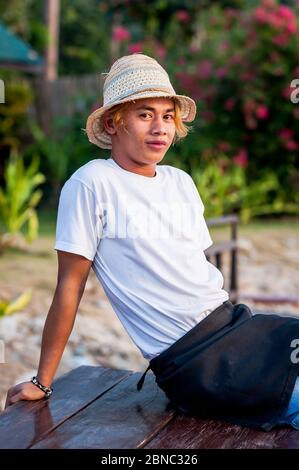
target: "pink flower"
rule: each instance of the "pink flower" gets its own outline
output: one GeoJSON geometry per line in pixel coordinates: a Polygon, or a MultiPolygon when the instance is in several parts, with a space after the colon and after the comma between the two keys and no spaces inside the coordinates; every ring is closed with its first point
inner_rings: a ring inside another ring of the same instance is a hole
{"type": "Polygon", "coordinates": [[[232,56],[231,60],[231,64],[235,65],[237,64],[241,64],[243,61],[243,59],[241,55],[239,54],[234,54],[236,55],[232,56]]]}
{"type": "Polygon", "coordinates": [[[292,92],[295,90],[289,85],[290,86],[286,86],[282,91],[282,95],[285,96],[283,97],[289,100],[292,92]]]}
{"type": "Polygon", "coordinates": [[[286,25],[286,29],[288,33],[292,34],[296,33],[297,29],[297,25],[295,21],[294,22],[290,22],[286,25]]]}
{"type": "Polygon", "coordinates": [[[213,66],[213,64],[211,60],[203,60],[203,61],[199,63],[197,69],[199,76],[200,79],[205,79],[209,78],[212,72],[213,66]]]}
{"type": "Polygon", "coordinates": [[[239,10],[238,10],[234,8],[229,7],[225,9],[225,15],[229,18],[237,18],[239,14],[239,10]]]}
{"type": "Polygon", "coordinates": [[[299,149],[299,145],[293,140],[289,140],[284,143],[284,147],[288,150],[293,151],[293,150],[297,150],[299,149]]]}
{"type": "Polygon", "coordinates": [[[182,66],[186,64],[186,59],[183,57],[179,57],[177,61],[178,66],[179,65],[183,65],[182,66]]]}
{"type": "Polygon", "coordinates": [[[265,0],[262,2],[262,6],[257,7],[254,11],[254,17],[258,23],[270,25],[281,33],[279,36],[277,36],[273,42],[278,45],[287,45],[287,37],[282,33],[293,34],[297,31],[296,16],[294,12],[290,7],[283,5],[277,5],[275,1],[269,0],[265,0]]]}
{"type": "Polygon", "coordinates": [[[292,129],[284,128],[285,129],[281,129],[278,134],[280,138],[284,139],[288,139],[292,137],[293,137],[294,133],[294,131],[292,129]]]}
{"type": "Polygon", "coordinates": [[[133,43],[128,46],[128,48],[129,52],[133,54],[134,53],[142,52],[142,44],[140,43],[133,43]]]}
{"type": "Polygon", "coordinates": [[[223,42],[219,44],[219,49],[223,51],[227,51],[229,49],[229,45],[228,41],[223,41],[223,42]]]}
{"type": "Polygon", "coordinates": [[[223,78],[227,76],[227,69],[224,67],[220,67],[220,68],[216,70],[216,74],[218,78],[223,78]]]}
{"type": "Polygon", "coordinates": [[[282,33],[278,35],[273,37],[272,40],[273,44],[277,45],[281,47],[286,46],[288,44],[289,40],[289,36],[287,34],[283,33],[282,33]]]}
{"type": "Polygon", "coordinates": [[[161,45],[158,45],[156,49],[156,53],[159,58],[164,59],[167,53],[167,51],[165,47],[161,45]]]}
{"type": "Polygon", "coordinates": [[[120,42],[126,41],[130,39],[131,37],[129,30],[122,26],[117,26],[113,29],[112,38],[114,40],[120,42]]]}
{"type": "Polygon", "coordinates": [[[198,44],[196,43],[192,43],[189,48],[189,50],[191,53],[195,53],[198,52],[198,51],[200,48],[198,44]]]}
{"type": "Polygon", "coordinates": [[[177,71],[176,76],[179,80],[181,82],[182,86],[188,90],[193,86],[194,81],[194,77],[191,75],[187,73],[183,72],[178,72],[177,71]]]}
{"type": "Polygon", "coordinates": [[[230,148],[230,144],[226,141],[220,141],[218,144],[218,149],[223,152],[228,152],[230,148]]]}
{"type": "Polygon", "coordinates": [[[239,151],[233,158],[234,163],[238,165],[243,168],[246,168],[248,164],[248,155],[247,150],[243,148],[244,149],[240,149],[239,151]]]}
{"type": "Polygon", "coordinates": [[[293,139],[294,135],[294,131],[293,130],[288,128],[283,128],[285,129],[281,129],[278,134],[281,139],[283,143],[284,148],[291,151],[299,149],[299,144],[293,139]]]}
{"type": "Polygon", "coordinates": [[[273,13],[269,13],[268,16],[268,24],[277,29],[280,30],[284,27],[285,21],[282,17],[275,12],[273,13]]]}
{"type": "Polygon", "coordinates": [[[225,101],[224,106],[225,110],[230,111],[234,109],[235,105],[235,99],[233,98],[229,98],[225,101]]]}
{"type": "Polygon", "coordinates": [[[183,23],[187,23],[190,19],[190,15],[188,11],[186,10],[180,10],[176,11],[175,15],[178,20],[183,23]]]}
{"type": "Polygon", "coordinates": [[[264,120],[268,118],[269,116],[269,111],[266,105],[258,105],[256,109],[256,115],[258,118],[259,119],[264,120]]]}
{"type": "Polygon", "coordinates": [[[255,73],[254,71],[246,70],[240,74],[240,78],[244,81],[248,82],[253,81],[256,77],[255,73]]]}
{"type": "Polygon", "coordinates": [[[257,7],[254,12],[254,18],[258,21],[256,22],[263,23],[267,23],[268,19],[268,14],[266,10],[262,7],[257,7]]]}
{"type": "Polygon", "coordinates": [[[291,8],[285,5],[280,5],[278,8],[278,15],[285,19],[287,21],[295,21],[296,18],[294,13],[291,9],[291,8]]]}

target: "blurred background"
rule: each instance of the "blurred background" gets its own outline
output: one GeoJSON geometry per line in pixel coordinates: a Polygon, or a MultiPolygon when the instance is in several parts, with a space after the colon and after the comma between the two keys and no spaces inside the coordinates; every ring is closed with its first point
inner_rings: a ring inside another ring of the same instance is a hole
{"type": "MultiPolygon", "coordinates": [[[[190,136],[170,148],[162,163],[186,170],[194,180],[205,205],[206,220],[230,214],[238,215],[238,300],[262,311],[299,315],[299,191],[299,0],[226,0],[220,1],[194,0],[110,0],[0,0],[0,338],[5,345],[1,368],[0,400],[2,404],[8,387],[35,374],[39,358],[42,329],[56,286],[57,264],[54,243],[58,199],[62,185],[78,167],[95,158],[110,158],[110,153],[89,143],[84,132],[87,115],[101,105],[102,72],[108,72],[113,61],[122,55],[141,52],[156,58],[168,71],[176,92],[191,96],[197,103],[197,116],[190,136]]],[[[143,370],[147,364],[120,324],[96,279],[91,272],[81,303],[74,328],[58,371],[58,375],[82,364],[100,364],[105,366],[143,370]]],[[[211,226],[211,236],[215,243],[227,237],[227,228],[211,226]]],[[[229,260],[224,260],[223,271],[226,281],[229,260]]]]}

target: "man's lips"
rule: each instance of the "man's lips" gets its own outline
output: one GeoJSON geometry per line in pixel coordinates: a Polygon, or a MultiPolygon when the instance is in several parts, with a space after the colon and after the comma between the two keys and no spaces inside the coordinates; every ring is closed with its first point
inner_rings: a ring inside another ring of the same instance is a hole
{"type": "Polygon", "coordinates": [[[161,149],[165,147],[166,145],[166,143],[161,141],[149,141],[151,142],[147,142],[145,143],[151,147],[151,148],[156,149],[161,149]]]}

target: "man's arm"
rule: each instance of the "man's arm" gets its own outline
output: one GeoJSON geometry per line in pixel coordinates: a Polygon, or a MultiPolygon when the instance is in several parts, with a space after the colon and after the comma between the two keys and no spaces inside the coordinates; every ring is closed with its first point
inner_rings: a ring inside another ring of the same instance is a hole
{"type": "MultiPolygon", "coordinates": [[[[93,262],[82,256],[62,251],[58,251],[58,271],[57,284],[52,303],[47,316],[43,331],[40,359],[37,376],[38,380],[45,386],[50,387],[67,342],[73,327],[77,311],[85,286],[92,263],[93,262]]],[[[44,392],[29,381],[18,384],[9,389],[5,406],[6,407],[20,400],[36,400],[45,396],[44,392]]]]}

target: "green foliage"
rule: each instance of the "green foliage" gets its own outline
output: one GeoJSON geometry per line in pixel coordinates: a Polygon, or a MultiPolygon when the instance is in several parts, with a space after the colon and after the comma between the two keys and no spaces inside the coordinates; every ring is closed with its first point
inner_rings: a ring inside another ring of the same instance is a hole
{"type": "Polygon", "coordinates": [[[6,0],[0,0],[1,21],[15,33],[28,43],[36,50],[42,54],[44,53],[44,48],[47,41],[47,31],[45,23],[43,20],[43,16],[44,2],[37,0],[10,0],[9,2],[6,0]]]}
{"type": "Polygon", "coordinates": [[[6,240],[8,233],[10,236],[19,235],[23,226],[28,227],[24,235],[29,243],[36,238],[38,233],[38,218],[35,209],[41,198],[42,194],[41,190],[36,188],[45,181],[45,176],[38,172],[39,162],[39,158],[34,156],[30,165],[25,169],[23,159],[16,154],[12,153],[4,171],[4,179],[5,183],[4,188],[0,188],[0,218],[1,222],[5,228],[6,234],[2,235],[2,240],[6,240]]]}
{"type": "MultiPolygon", "coordinates": [[[[110,37],[111,25],[108,21],[101,4],[105,3],[98,0],[61,0],[60,5],[59,63],[59,75],[70,74],[86,74],[97,72],[107,66],[110,56],[110,37]]],[[[9,2],[5,0],[0,0],[1,21],[13,31],[30,44],[38,52],[43,55],[48,40],[47,31],[44,19],[44,12],[45,2],[38,0],[13,0],[9,2]]]]}
{"type": "Polygon", "coordinates": [[[229,159],[222,157],[221,162],[222,167],[216,162],[212,162],[195,170],[191,173],[205,206],[205,213],[206,217],[214,217],[229,213],[238,213],[243,224],[247,223],[254,217],[264,215],[287,213],[294,214],[299,214],[299,196],[296,203],[288,203],[285,198],[280,186],[277,176],[274,171],[268,171],[263,173],[256,181],[249,183],[244,170],[241,166],[235,165],[231,165],[229,159]]]}
{"type": "MultiPolygon", "coordinates": [[[[45,188],[45,192],[51,193],[46,202],[51,206],[56,207],[59,193],[63,184],[71,175],[75,171],[81,166],[89,161],[92,157],[92,152],[97,152],[94,146],[91,145],[82,129],[82,124],[87,114],[86,108],[90,108],[90,99],[82,100],[79,111],[75,113],[71,118],[65,117],[56,118],[53,124],[53,130],[50,136],[46,136],[45,134],[35,121],[30,122],[29,127],[34,143],[28,146],[25,152],[25,157],[29,157],[33,154],[38,154],[41,158],[41,172],[47,175],[47,185],[45,188]]],[[[94,158],[99,157],[95,153],[94,158]]]]}
{"type": "Polygon", "coordinates": [[[1,73],[1,77],[4,81],[5,85],[5,104],[0,105],[0,147],[2,159],[5,154],[9,154],[10,150],[14,148],[15,152],[19,147],[20,143],[28,118],[28,109],[33,100],[33,94],[30,85],[24,81],[20,81],[13,77],[11,73],[1,73]]]}
{"type": "Polygon", "coordinates": [[[101,9],[101,3],[97,0],[90,0],[87,2],[84,0],[61,0],[60,51],[60,61],[59,74],[87,74],[101,70],[106,67],[110,60],[110,30],[111,26],[107,21],[101,9]]]}
{"type": "MultiPolygon", "coordinates": [[[[113,55],[142,52],[152,55],[167,69],[177,92],[191,96],[196,101],[198,110],[193,132],[166,155],[163,163],[175,165],[197,176],[198,186],[203,170],[214,173],[215,185],[229,197],[221,209],[216,197],[214,204],[218,211],[233,209],[247,213],[246,205],[254,204],[248,218],[263,211],[280,212],[297,213],[299,177],[299,105],[290,102],[290,81],[299,77],[299,45],[298,24],[299,6],[296,0],[280,2],[276,0],[225,0],[218,2],[207,0],[155,0],[151,1],[115,0],[108,2],[104,0],[61,0],[59,62],[59,74],[85,74],[108,71],[113,55]],[[224,152],[232,164],[227,183],[240,187],[238,203],[233,199],[234,189],[223,188],[225,181],[215,176],[221,169],[221,159],[224,152]],[[237,174],[244,173],[244,180],[237,174]],[[230,202],[229,208],[223,207],[230,202]]],[[[35,152],[42,156],[42,171],[49,175],[49,188],[55,201],[63,181],[77,168],[93,157],[108,155],[90,144],[81,130],[88,114],[86,108],[71,119],[60,118],[60,131],[46,138],[36,129],[32,131],[36,142],[27,155],[35,152]]],[[[13,0],[7,4],[0,0],[3,21],[32,45],[37,51],[42,52],[47,39],[42,18],[43,3],[36,0],[13,0]]],[[[8,145],[13,147],[20,140],[18,126],[8,119],[2,131],[0,122],[0,142],[5,138],[8,145]],[[18,129],[14,134],[10,129],[18,129]]]]}
{"type": "Polygon", "coordinates": [[[14,300],[13,301],[0,299],[0,318],[6,315],[10,315],[14,313],[18,312],[22,310],[28,305],[32,298],[32,289],[28,289],[14,300]]]}
{"type": "MultiPolygon", "coordinates": [[[[167,156],[164,162],[178,166],[193,174],[195,169],[203,165],[208,173],[219,166],[223,150],[231,162],[230,177],[218,180],[223,183],[227,182],[228,201],[222,203],[222,211],[241,211],[243,220],[248,220],[255,215],[284,212],[296,214],[298,197],[298,180],[295,176],[299,168],[299,143],[296,137],[299,131],[299,116],[297,107],[292,103],[287,89],[291,78],[298,76],[298,54],[299,46],[298,25],[295,20],[298,10],[279,5],[276,1],[194,2],[159,1],[151,2],[113,1],[107,11],[117,13],[124,27],[121,35],[113,35],[113,40],[120,43],[119,52],[124,53],[140,50],[157,58],[168,70],[178,92],[191,95],[197,103],[198,115],[193,125],[195,129],[186,139],[171,150],[171,159],[167,156]],[[264,9],[266,21],[260,16],[259,6],[264,9]],[[235,187],[239,188],[237,199],[235,187]]],[[[218,201],[222,199],[222,186],[216,180],[214,192],[220,190],[218,201]]]]}
{"type": "Polygon", "coordinates": [[[60,189],[61,184],[67,179],[67,173],[69,162],[69,157],[68,153],[71,147],[71,141],[70,134],[66,134],[65,138],[61,141],[50,137],[47,137],[40,127],[33,121],[30,125],[30,129],[35,140],[35,144],[28,149],[26,153],[35,152],[43,157],[43,163],[44,171],[46,172],[48,180],[52,186],[52,190],[55,192],[60,189]]]}
{"type": "Polygon", "coordinates": [[[194,33],[189,43],[183,43],[180,29],[184,29],[184,25],[170,20],[167,36],[168,52],[165,58],[166,65],[172,68],[178,91],[194,98],[198,105],[198,113],[193,133],[180,145],[174,150],[184,165],[191,170],[198,165],[202,159],[207,162],[220,157],[223,150],[233,162],[241,152],[246,160],[246,173],[249,185],[260,178],[261,172],[275,171],[281,188],[290,203],[295,204],[298,190],[294,182],[294,174],[299,168],[299,142],[297,137],[299,130],[299,110],[297,105],[290,100],[290,81],[299,76],[298,59],[299,42],[298,29],[298,10],[283,6],[274,1],[249,3],[243,10],[231,8],[223,9],[222,4],[215,4],[209,8],[199,12],[191,19],[194,33]],[[177,45],[174,48],[174,37],[177,45]]]}
{"type": "MultiPolygon", "coordinates": [[[[247,187],[253,187],[263,174],[267,181],[267,175],[274,172],[278,183],[285,210],[292,212],[298,200],[299,144],[299,105],[291,101],[291,80],[299,77],[298,57],[299,43],[298,26],[299,4],[294,1],[287,2],[289,6],[275,0],[216,2],[150,2],[124,2],[120,0],[113,2],[116,8],[123,7],[122,18],[132,40],[123,42],[120,34],[118,39],[122,44],[121,52],[141,51],[156,57],[169,72],[177,92],[191,96],[197,103],[197,118],[193,124],[194,130],[186,139],[171,150],[171,160],[168,155],[165,160],[191,173],[203,163],[208,166],[209,162],[218,161],[223,151],[237,166],[241,157],[246,174],[247,187]],[[130,21],[130,17],[138,18],[139,27],[130,21]]],[[[279,204],[275,200],[278,190],[269,192],[269,201],[278,208],[279,204]]],[[[265,210],[269,205],[263,204],[265,210]]]]}

